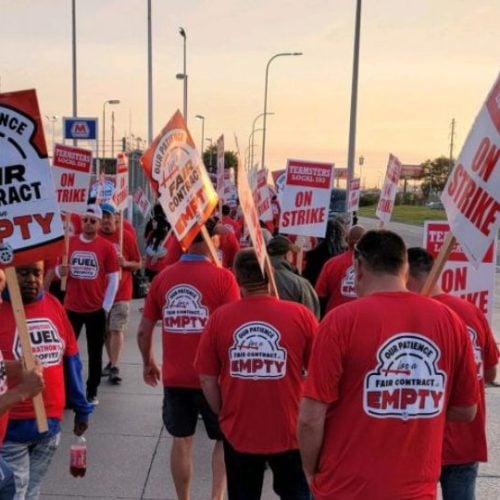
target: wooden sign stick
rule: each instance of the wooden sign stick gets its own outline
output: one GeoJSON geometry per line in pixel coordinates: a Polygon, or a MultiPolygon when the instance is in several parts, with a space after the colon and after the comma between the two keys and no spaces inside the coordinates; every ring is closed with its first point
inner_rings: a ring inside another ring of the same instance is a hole
{"type": "MultiPolygon", "coordinates": [[[[14,267],[7,267],[5,271],[11,302],[21,346],[24,366],[29,370],[35,368],[35,362],[33,354],[23,305],[16,274],[14,267]]],[[[40,393],[32,399],[36,417],[38,430],[40,433],[48,431],[47,419],[42,396],[40,393]]]]}
{"type": "Polygon", "coordinates": [[[303,260],[304,254],[304,250],[302,246],[301,245],[298,253],[297,256],[297,268],[299,275],[302,275],[303,260]]]}
{"type": "Polygon", "coordinates": [[[268,277],[268,278],[270,285],[271,291],[271,295],[277,298],[279,298],[279,294],[277,288],[274,275],[274,271],[268,254],[266,254],[266,256],[264,264],[265,271],[268,277]]]}
{"type": "Polygon", "coordinates": [[[438,255],[423,287],[421,292],[423,296],[424,295],[429,296],[431,293],[438,279],[449,256],[453,249],[456,240],[451,230],[447,235],[438,255]]]}
{"type": "MultiPolygon", "coordinates": [[[[64,243],[65,249],[62,261],[62,265],[68,267],[69,249],[69,237],[70,239],[69,227],[71,214],[66,211],[64,221],[64,243]]],[[[67,279],[67,275],[61,277],[61,291],[66,291],[67,279]]]]}
{"type": "Polygon", "coordinates": [[[217,267],[222,268],[222,264],[219,259],[217,252],[211,237],[210,236],[206,227],[204,223],[201,227],[201,232],[204,240],[209,250],[213,260],[217,267]]]}
{"type": "MultiPolygon", "coordinates": [[[[119,247],[120,255],[123,256],[123,248],[124,228],[124,221],[123,219],[124,215],[123,211],[119,211],[120,215],[119,234],[119,247]]],[[[119,279],[121,282],[122,276],[122,268],[120,265],[119,272],[119,279]]]]}

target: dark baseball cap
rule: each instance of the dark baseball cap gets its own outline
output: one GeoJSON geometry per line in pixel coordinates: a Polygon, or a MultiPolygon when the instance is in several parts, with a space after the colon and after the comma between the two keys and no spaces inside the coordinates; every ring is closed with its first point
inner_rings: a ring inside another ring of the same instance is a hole
{"type": "Polygon", "coordinates": [[[270,255],[285,255],[289,251],[296,253],[301,249],[298,246],[293,244],[290,239],[285,236],[281,235],[277,235],[270,240],[267,245],[267,250],[270,255]]]}

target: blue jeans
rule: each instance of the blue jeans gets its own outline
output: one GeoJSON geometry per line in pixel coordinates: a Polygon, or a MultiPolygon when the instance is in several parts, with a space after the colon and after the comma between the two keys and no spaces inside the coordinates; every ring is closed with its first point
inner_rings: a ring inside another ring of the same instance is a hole
{"type": "Polygon", "coordinates": [[[1,452],[2,456],[12,470],[14,474],[16,493],[14,497],[15,500],[25,500],[23,499],[37,500],[40,495],[41,483],[47,471],[60,440],[60,433],[34,441],[24,443],[9,441],[4,441],[1,452]]]}
{"type": "Polygon", "coordinates": [[[442,467],[440,480],[442,491],[443,500],[475,500],[475,484],[478,471],[478,462],[473,463],[446,465],[442,467]]]}
{"type": "Polygon", "coordinates": [[[10,500],[14,499],[15,493],[15,487],[14,476],[12,471],[5,461],[0,457],[0,500],[10,500]]]}

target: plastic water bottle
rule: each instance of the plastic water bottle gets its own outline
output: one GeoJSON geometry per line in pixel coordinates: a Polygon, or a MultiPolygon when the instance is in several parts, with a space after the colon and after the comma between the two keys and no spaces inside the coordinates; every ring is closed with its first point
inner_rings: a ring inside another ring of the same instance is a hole
{"type": "Polygon", "coordinates": [[[86,473],[87,463],[87,447],[85,438],[83,436],[79,436],[74,443],[70,446],[70,474],[74,477],[84,477],[86,473]]]}

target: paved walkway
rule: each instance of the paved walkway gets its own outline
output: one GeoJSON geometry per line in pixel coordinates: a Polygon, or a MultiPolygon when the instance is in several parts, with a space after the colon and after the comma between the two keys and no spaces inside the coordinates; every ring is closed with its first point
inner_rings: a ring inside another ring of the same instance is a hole
{"type": "MultiPolygon", "coordinates": [[[[61,443],[42,489],[42,499],[107,499],[111,498],[130,499],[176,499],[175,491],[170,477],[168,455],[171,440],[162,428],[161,415],[162,389],[147,387],[142,380],[142,365],[135,338],[143,300],[135,300],[132,305],[132,317],[121,366],[124,380],[121,386],[111,386],[104,380],[99,392],[100,405],[95,410],[87,436],[88,444],[88,471],[84,479],[73,479],[69,473],[69,448],[72,441],[72,413],[67,411],[61,443]]],[[[487,388],[488,428],[490,463],[481,465],[477,489],[477,500],[500,500],[500,387],[487,388]]],[[[193,500],[205,500],[209,498],[211,446],[206,436],[202,424],[196,437],[194,468],[193,500]]],[[[497,293],[494,317],[494,328],[500,341],[500,274],[497,274],[497,293]]],[[[262,498],[268,500],[276,498],[272,491],[268,476],[262,498]]],[[[159,357],[161,351],[158,328],[155,335],[156,351],[159,357]]],[[[84,358],[86,347],[82,344],[81,348],[84,358]]]]}

